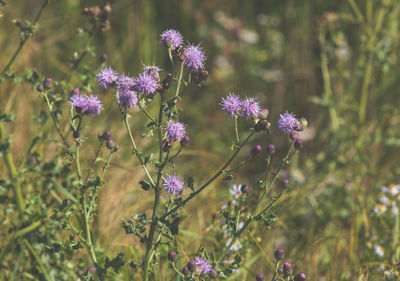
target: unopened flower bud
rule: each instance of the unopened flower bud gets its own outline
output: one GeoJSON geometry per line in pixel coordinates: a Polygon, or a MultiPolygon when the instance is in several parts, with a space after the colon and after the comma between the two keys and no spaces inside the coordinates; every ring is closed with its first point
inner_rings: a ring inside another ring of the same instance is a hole
{"type": "Polygon", "coordinates": [[[76,139],[80,137],[80,132],[81,131],[77,130],[73,132],[73,137],[76,139]]]}
{"type": "Polygon", "coordinates": [[[196,270],[197,268],[195,263],[194,260],[189,260],[188,264],[187,265],[188,270],[191,272],[197,271],[196,270]]]}
{"type": "Polygon", "coordinates": [[[262,109],[259,114],[258,117],[261,119],[266,120],[269,114],[269,110],[265,108],[266,109],[262,109]]]}
{"type": "Polygon", "coordinates": [[[299,137],[298,133],[294,132],[291,132],[289,136],[290,136],[290,139],[294,141],[298,139],[299,137]]]}
{"type": "Polygon", "coordinates": [[[181,140],[180,142],[181,146],[187,146],[189,144],[190,138],[189,136],[184,136],[181,140]]]}
{"type": "Polygon", "coordinates": [[[71,201],[68,199],[64,199],[62,203],[64,207],[65,207],[69,205],[71,201]]]}
{"type": "Polygon", "coordinates": [[[262,146],[261,145],[258,145],[254,146],[251,150],[251,154],[253,157],[257,156],[261,153],[262,149],[262,146]]]}
{"type": "Polygon", "coordinates": [[[275,153],[276,149],[274,145],[273,144],[269,144],[267,148],[268,153],[271,154],[271,155],[275,153]]]}
{"type": "Polygon", "coordinates": [[[255,124],[254,128],[256,132],[259,132],[264,130],[268,130],[270,126],[270,123],[266,120],[260,120],[255,124]]]}
{"type": "Polygon", "coordinates": [[[96,270],[97,269],[93,266],[89,266],[88,271],[88,273],[93,274],[96,270]]]}
{"type": "Polygon", "coordinates": [[[278,273],[282,274],[283,272],[283,267],[279,267],[278,269],[278,273]]]}
{"type": "Polygon", "coordinates": [[[120,149],[120,145],[116,144],[114,147],[114,150],[112,151],[116,152],[120,149]]]}
{"type": "Polygon", "coordinates": [[[265,279],[264,275],[262,273],[258,273],[256,276],[256,281],[264,281],[265,279]]]}
{"type": "Polygon", "coordinates": [[[288,178],[283,178],[281,184],[282,189],[285,189],[289,186],[290,182],[288,178]]]}
{"type": "Polygon", "coordinates": [[[79,88],[75,88],[71,91],[71,95],[75,95],[80,94],[80,89],[79,88]]]}
{"type": "Polygon", "coordinates": [[[38,89],[36,90],[40,92],[44,91],[44,87],[43,84],[39,84],[36,89],[38,89]]]}
{"type": "Polygon", "coordinates": [[[294,131],[303,131],[303,129],[304,129],[302,124],[298,121],[298,122],[294,127],[294,131]]]}
{"type": "Polygon", "coordinates": [[[284,250],[280,248],[277,248],[275,252],[274,251],[274,256],[277,261],[279,261],[283,259],[284,257],[284,250]]]}
{"type": "Polygon", "coordinates": [[[203,82],[207,80],[208,76],[208,71],[203,69],[197,72],[193,72],[192,78],[193,76],[193,81],[198,84],[203,82]]]}
{"type": "Polygon", "coordinates": [[[80,270],[77,270],[76,273],[78,276],[83,276],[84,272],[81,268],[80,270]]]}
{"type": "Polygon", "coordinates": [[[108,139],[110,140],[107,140],[106,145],[107,148],[111,150],[114,148],[114,144],[115,145],[113,140],[112,139],[108,139]]]}
{"type": "Polygon", "coordinates": [[[170,85],[171,87],[172,78],[172,74],[169,73],[166,77],[162,82],[162,88],[164,91],[168,89],[169,89],[170,85]]]}
{"type": "Polygon", "coordinates": [[[295,140],[294,145],[296,149],[301,150],[299,149],[303,148],[303,141],[299,138],[295,140]]]}
{"type": "Polygon", "coordinates": [[[169,251],[168,254],[168,259],[173,262],[174,261],[176,260],[178,256],[176,252],[174,251],[169,251]]]}
{"type": "Polygon", "coordinates": [[[211,269],[209,273],[210,278],[214,279],[215,278],[216,278],[218,274],[216,270],[215,269],[211,269]]]}
{"type": "Polygon", "coordinates": [[[109,140],[111,137],[111,132],[108,130],[102,133],[102,139],[105,140],[109,140]]]}
{"type": "Polygon", "coordinates": [[[102,53],[100,57],[100,61],[103,62],[107,61],[108,58],[108,54],[104,53],[102,53]]]}
{"type": "Polygon", "coordinates": [[[283,268],[283,272],[285,276],[289,276],[292,272],[293,271],[292,266],[290,262],[285,262],[283,268]]]}
{"type": "Polygon", "coordinates": [[[183,267],[182,272],[185,276],[189,275],[190,273],[189,268],[188,270],[188,266],[184,266],[186,267],[183,267]]]}
{"type": "Polygon", "coordinates": [[[43,82],[43,85],[45,89],[50,89],[52,85],[52,78],[48,77],[46,77],[43,82]]]}
{"type": "Polygon", "coordinates": [[[162,142],[162,146],[161,147],[162,151],[166,152],[172,147],[173,143],[173,141],[167,138],[168,139],[166,139],[162,142]]]}
{"type": "Polygon", "coordinates": [[[303,126],[303,130],[306,130],[308,126],[308,122],[307,122],[306,118],[302,117],[299,119],[300,124],[303,126]]]}
{"type": "Polygon", "coordinates": [[[294,278],[294,281],[305,281],[306,279],[306,274],[304,272],[300,272],[302,273],[298,273],[294,278]]]}
{"type": "Polygon", "coordinates": [[[249,187],[246,185],[242,185],[240,189],[243,194],[245,194],[249,192],[249,187]]]}

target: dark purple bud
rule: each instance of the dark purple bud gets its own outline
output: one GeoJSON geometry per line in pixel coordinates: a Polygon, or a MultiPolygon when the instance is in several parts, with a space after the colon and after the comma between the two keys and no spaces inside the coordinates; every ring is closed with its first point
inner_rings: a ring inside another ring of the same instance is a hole
{"type": "Polygon", "coordinates": [[[262,273],[258,273],[256,276],[256,281],[264,281],[265,279],[264,275],[262,273]]]}
{"type": "Polygon", "coordinates": [[[288,178],[283,178],[281,184],[282,189],[285,189],[289,186],[290,182],[288,178]]]}
{"type": "Polygon", "coordinates": [[[302,124],[299,122],[294,126],[294,130],[297,131],[303,131],[303,129],[304,129],[302,124]]]}
{"type": "Polygon", "coordinates": [[[273,144],[269,144],[267,148],[268,153],[272,155],[273,154],[274,154],[276,150],[274,145],[273,144]]]}
{"type": "Polygon", "coordinates": [[[292,266],[290,262],[285,262],[283,268],[283,272],[285,276],[289,276],[292,272],[293,271],[292,266]]]}
{"type": "Polygon", "coordinates": [[[249,187],[246,185],[242,185],[241,187],[241,191],[244,195],[245,194],[249,192],[249,187]]]}
{"type": "Polygon", "coordinates": [[[295,140],[294,143],[295,148],[299,150],[302,148],[303,148],[303,142],[302,140],[298,138],[298,139],[295,140]]]}
{"type": "Polygon", "coordinates": [[[290,136],[290,139],[294,141],[298,139],[299,137],[298,133],[294,132],[291,132],[289,136],[290,136]]]}
{"type": "Polygon", "coordinates": [[[102,53],[100,58],[101,62],[105,62],[108,58],[108,54],[104,53],[102,53]]]}
{"type": "Polygon", "coordinates": [[[120,145],[116,144],[113,151],[116,152],[120,149],[120,145]]]}
{"type": "Polygon", "coordinates": [[[80,137],[80,131],[78,130],[73,132],[73,137],[76,139],[80,137]]]}
{"type": "Polygon", "coordinates": [[[259,132],[264,130],[268,130],[270,127],[270,123],[268,121],[264,120],[260,120],[255,124],[254,128],[256,132],[259,132]]]}
{"type": "Polygon", "coordinates": [[[115,145],[113,140],[112,139],[108,139],[110,140],[107,140],[106,145],[107,148],[111,150],[114,148],[114,144],[115,145]]]}
{"type": "Polygon", "coordinates": [[[44,88],[48,89],[51,88],[52,84],[52,78],[48,77],[46,77],[43,82],[43,84],[44,88]]]}
{"type": "Polygon", "coordinates": [[[189,144],[190,138],[189,136],[184,136],[181,140],[180,142],[181,146],[187,146],[189,144]]]}
{"type": "Polygon", "coordinates": [[[71,201],[68,199],[64,199],[62,203],[64,207],[65,207],[69,205],[71,201]]]}
{"type": "Polygon", "coordinates": [[[37,89],[37,91],[41,92],[45,89],[44,88],[43,84],[39,84],[36,89],[37,89]]]}
{"type": "Polygon", "coordinates": [[[176,252],[174,251],[170,251],[168,254],[168,259],[173,262],[174,261],[176,260],[178,256],[176,252]]]}
{"type": "Polygon", "coordinates": [[[196,270],[197,268],[195,263],[194,260],[189,260],[188,264],[187,265],[188,270],[191,272],[197,271],[196,270]]]}
{"type": "Polygon", "coordinates": [[[183,267],[182,272],[185,276],[189,275],[190,273],[189,268],[188,270],[188,266],[184,266],[186,267],[183,267]]]}
{"type": "Polygon", "coordinates": [[[277,261],[279,261],[283,259],[284,257],[284,250],[280,248],[277,248],[275,252],[274,251],[274,256],[277,261]]]}
{"type": "Polygon", "coordinates": [[[261,153],[262,149],[262,146],[261,145],[258,145],[254,146],[251,150],[251,154],[253,157],[257,156],[261,153]]]}
{"type": "Polygon", "coordinates": [[[109,140],[111,137],[111,133],[108,129],[107,131],[103,132],[101,136],[103,140],[109,140]]]}
{"type": "Polygon", "coordinates": [[[78,276],[83,276],[84,272],[81,268],[80,270],[77,270],[76,273],[78,276]]]}
{"type": "Polygon", "coordinates": [[[215,269],[211,269],[209,273],[210,278],[214,279],[215,278],[216,278],[218,274],[216,270],[215,269]]]}
{"type": "Polygon", "coordinates": [[[81,94],[80,93],[80,89],[78,88],[74,88],[71,93],[71,95],[81,94]]]}
{"type": "Polygon", "coordinates": [[[93,266],[89,266],[88,271],[88,273],[93,274],[96,270],[97,269],[93,266]]]}
{"type": "Polygon", "coordinates": [[[266,109],[262,109],[260,112],[258,117],[261,119],[262,119],[266,120],[269,114],[269,110],[265,108],[266,109]]]}
{"type": "Polygon", "coordinates": [[[300,272],[302,273],[298,273],[294,278],[294,281],[305,281],[306,279],[306,274],[304,272],[300,272]]]}

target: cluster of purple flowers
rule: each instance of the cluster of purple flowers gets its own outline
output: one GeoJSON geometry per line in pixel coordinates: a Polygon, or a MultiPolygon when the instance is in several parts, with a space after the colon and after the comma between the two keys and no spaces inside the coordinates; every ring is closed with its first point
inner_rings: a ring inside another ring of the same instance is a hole
{"type": "Polygon", "coordinates": [[[93,116],[98,116],[103,108],[102,102],[101,102],[97,96],[90,95],[90,96],[85,95],[78,93],[74,93],[71,97],[69,102],[71,106],[74,106],[77,112],[87,114],[93,116]]]}
{"type": "Polygon", "coordinates": [[[253,98],[247,98],[242,101],[238,95],[231,93],[222,100],[220,104],[223,110],[229,114],[234,117],[241,116],[245,116],[248,120],[253,118],[257,118],[262,111],[260,106],[258,102],[253,98]]]}

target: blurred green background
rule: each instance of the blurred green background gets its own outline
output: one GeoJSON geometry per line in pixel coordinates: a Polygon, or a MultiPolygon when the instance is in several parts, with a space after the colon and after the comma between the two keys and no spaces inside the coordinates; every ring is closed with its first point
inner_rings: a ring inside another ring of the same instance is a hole
{"type": "MultiPolygon", "coordinates": [[[[79,34],[79,29],[91,27],[83,13],[82,8],[98,5],[103,8],[107,1],[50,1],[41,17],[37,34],[27,42],[11,69],[20,74],[31,68],[44,76],[50,76],[56,81],[66,80],[79,88],[85,73],[97,71],[102,65],[100,58],[102,53],[108,54],[107,64],[119,71],[135,76],[142,71],[142,65],[155,63],[167,72],[169,68],[168,53],[159,43],[159,34],[170,27],[180,30],[187,42],[200,43],[207,56],[206,68],[210,78],[199,88],[193,87],[188,91],[182,104],[182,121],[188,125],[191,143],[177,162],[177,166],[195,177],[197,182],[202,182],[227,158],[233,134],[232,122],[219,108],[220,99],[232,91],[242,96],[257,97],[261,104],[270,110],[271,136],[260,135],[253,144],[276,144],[278,156],[282,156],[290,143],[277,132],[276,123],[280,113],[288,111],[307,118],[310,126],[304,137],[304,148],[286,172],[292,179],[292,191],[280,201],[278,209],[279,219],[270,231],[262,227],[252,229],[252,233],[270,258],[276,246],[282,247],[299,270],[306,272],[310,280],[382,280],[384,275],[381,266],[394,271],[392,260],[398,258],[398,218],[388,216],[383,219],[375,216],[372,208],[377,204],[381,185],[399,184],[400,120],[400,63],[400,2],[396,0],[283,0],[279,1],[231,0],[184,0],[180,1],[130,0],[111,1],[110,29],[106,31],[97,30],[91,39],[79,34]],[[70,57],[81,55],[88,47],[93,53],[85,56],[81,65],[74,71],[70,61],[70,57]],[[376,244],[385,246],[385,255],[381,257],[373,250],[376,244]]],[[[113,158],[107,186],[102,190],[96,225],[96,238],[111,254],[120,251],[143,251],[138,243],[125,235],[120,227],[120,221],[135,212],[148,209],[153,199],[139,188],[138,181],[144,177],[137,162],[130,157],[128,140],[112,97],[93,85],[93,90],[102,96],[106,113],[88,125],[88,143],[95,143],[98,132],[109,128],[124,151],[113,158]]],[[[182,226],[191,232],[180,235],[181,243],[188,253],[195,252],[201,244],[211,248],[217,243],[208,231],[214,222],[212,217],[227,199],[232,182],[254,185],[263,164],[261,157],[236,175],[234,181],[218,181],[195,202],[187,208],[189,218],[182,226]]],[[[1,109],[7,112],[11,110],[17,114],[17,120],[6,128],[13,137],[12,150],[16,163],[21,162],[37,127],[34,119],[45,106],[28,83],[15,84],[8,80],[0,84],[1,109]]],[[[19,44],[18,29],[11,21],[16,18],[33,20],[42,5],[42,0],[27,1],[6,1],[0,20],[0,72],[6,64],[19,44]]],[[[255,263],[244,267],[233,279],[238,280],[254,280],[254,273],[263,272],[268,276],[272,271],[261,251],[247,233],[242,239],[248,240],[247,256],[257,256],[255,263]]],[[[144,118],[140,115],[133,115],[132,122],[138,138],[143,129],[144,118]]],[[[95,148],[89,144],[85,161],[89,163],[95,148]]],[[[242,121],[239,125],[244,135],[249,123],[242,121]]],[[[148,138],[138,141],[142,147],[149,147],[148,138]]],[[[54,132],[49,120],[44,130],[54,132]]],[[[43,157],[51,157],[52,151],[47,148],[43,157]]],[[[1,164],[2,177],[8,175],[1,164]]],[[[68,123],[66,118],[63,123],[67,132],[68,123]]]]}

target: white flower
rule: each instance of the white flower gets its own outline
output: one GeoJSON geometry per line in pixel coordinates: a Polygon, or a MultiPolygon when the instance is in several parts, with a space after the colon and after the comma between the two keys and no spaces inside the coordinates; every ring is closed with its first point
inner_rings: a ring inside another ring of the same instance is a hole
{"type": "Polygon", "coordinates": [[[381,189],[383,192],[388,193],[395,196],[396,195],[398,195],[400,191],[400,185],[396,185],[392,184],[390,185],[388,186],[390,187],[383,186],[381,189]]]}
{"type": "Polygon", "coordinates": [[[374,212],[379,215],[385,213],[387,208],[386,207],[386,206],[382,204],[378,204],[378,205],[374,207],[374,212]]]}
{"type": "Polygon", "coordinates": [[[381,257],[385,256],[384,255],[384,249],[383,247],[379,245],[375,245],[374,247],[375,251],[375,254],[381,257]]]}
{"type": "Polygon", "coordinates": [[[396,202],[392,201],[391,208],[392,214],[396,216],[397,214],[398,216],[399,211],[398,206],[397,208],[396,202]]]}
{"type": "Polygon", "coordinates": [[[229,191],[232,196],[236,199],[237,199],[242,195],[241,188],[242,185],[238,184],[240,185],[233,184],[232,188],[229,191]]]}
{"type": "MultiPolygon", "coordinates": [[[[241,249],[242,247],[242,245],[238,239],[233,243],[233,244],[230,249],[230,251],[235,252],[241,249]]],[[[226,242],[226,246],[227,248],[230,243],[231,243],[232,239],[233,238],[229,238],[226,242]]]]}
{"type": "Polygon", "coordinates": [[[380,203],[381,203],[385,205],[387,205],[389,202],[389,198],[386,196],[384,195],[379,199],[380,203]]]}

